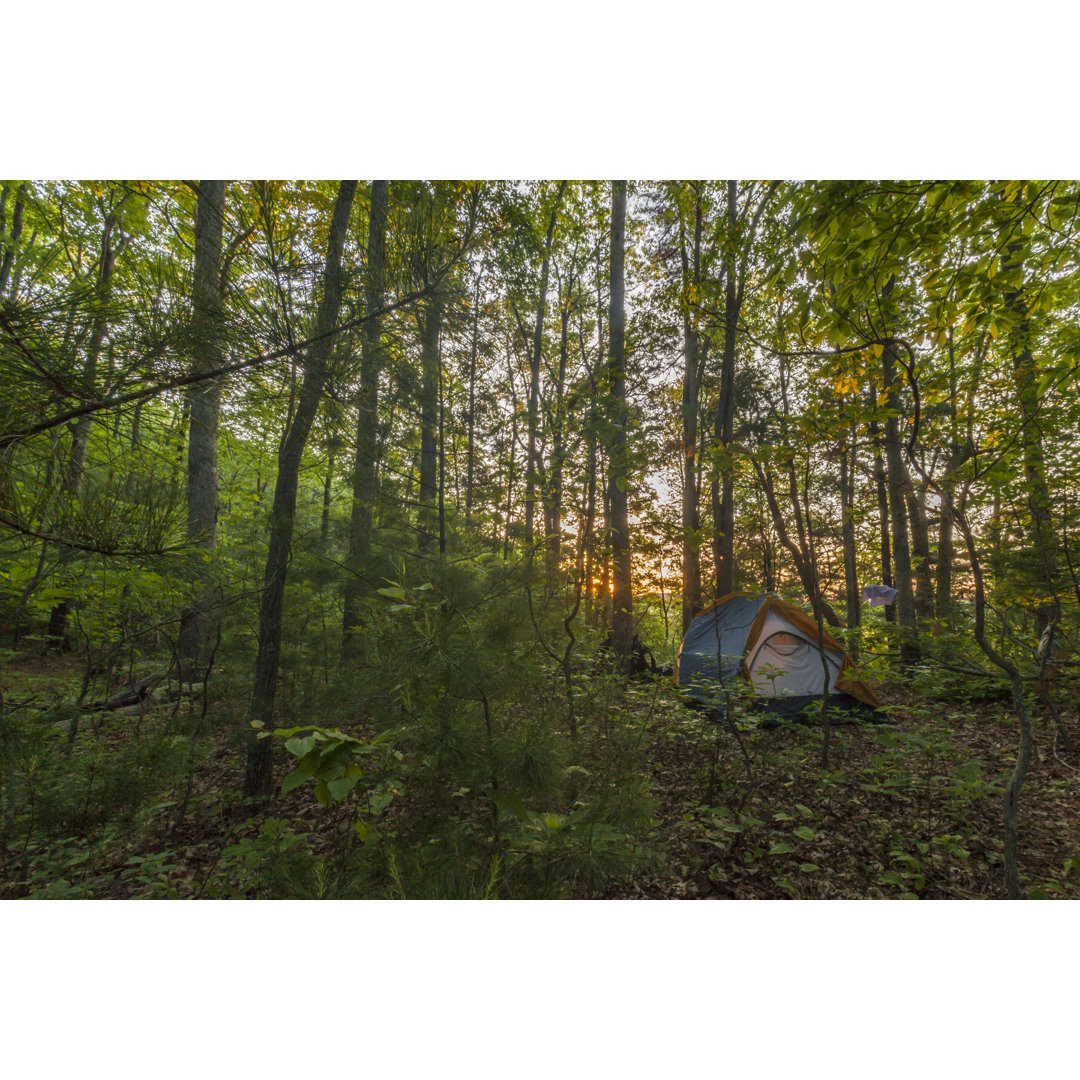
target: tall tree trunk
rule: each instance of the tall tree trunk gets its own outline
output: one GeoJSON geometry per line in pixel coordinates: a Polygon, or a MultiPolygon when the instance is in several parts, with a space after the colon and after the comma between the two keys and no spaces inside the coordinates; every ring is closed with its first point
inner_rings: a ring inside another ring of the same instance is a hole
{"type": "MultiPolygon", "coordinates": [[[[221,386],[217,378],[193,384],[189,391],[189,426],[187,470],[187,542],[195,550],[187,581],[193,601],[182,611],[179,639],[179,655],[182,679],[196,681],[208,656],[211,596],[209,564],[215,549],[218,512],[218,432],[221,386]]],[[[225,207],[225,181],[205,180],[199,182],[196,210],[195,249],[192,295],[194,354],[191,370],[196,373],[214,370],[222,365],[222,302],[221,261],[225,207]]]]}
{"type": "Polygon", "coordinates": [[[538,472],[537,449],[539,422],[539,402],[540,372],[542,353],[543,327],[550,262],[550,255],[559,206],[567,184],[564,179],[560,185],[552,210],[545,241],[541,273],[541,281],[532,347],[530,353],[530,373],[526,467],[525,518],[526,541],[531,546],[534,539],[535,486],[538,472]]]}
{"type": "Polygon", "coordinates": [[[604,541],[601,547],[601,583],[600,587],[601,601],[598,624],[602,629],[610,631],[612,626],[612,595],[613,589],[611,548],[612,518],[610,492],[611,488],[609,467],[605,456],[604,463],[605,473],[603,479],[601,495],[604,527],[604,541]]]}
{"type": "Polygon", "coordinates": [[[445,502],[446,472],[445,423],[445,401],[443,371],[440,361],[438,368],[438,470],[437,493],[438,534],[440,556],[446,557],[446,525],[445,502]]]}
{"type": "MultiPolygon", "coordinates": [[[[301,460],[325,384],[333,341],[331,334],[339,315],[343,286],[342,257],[357,181],[341,181],[333,212],[325,263],[323,295],[317,311],[314,336],[319,339],[308,349],[303,366],[304,374],[292,420],[278,454],[278,472],[270,521],[270,537],[259,616],[259,642],[250,712],[251,719],[268,732],[274,728],[273,711],[280,658],[285,587],[290,554],[301,460]]],[[[244,785],[245,797],[269,798],[272,787],[272,746],[269,738],[251,738],[248,743],[244,785]]]]}
{"type": "Polygon", "coordinates": [[[471,524],[472,512],[474,500],[475,452],[475,395],[477,372],[481,283],[483,275],[483,266],[477,277],[473,303],[473,322],[468,377],[468,404],[467,429],[465,520],[467,527],[471,524]]]}
{"type": "MultiPolygon", "coordinates": [[[[586,619],[592,624],[596,608],[596,590],[594,586],[594,559],[595,543],[593,539],[595,529],[596,497],[597,443],[595,428],[595,406],[590,407],[590,418],[593,422],[587,434],[587,456],[586,495],[584,529],[589,538],[585,551],[585,581],[587,604],[586,619]]],[[[595,385],[591,396],[595,402],[595,385]]]]}
{"type": "Polygon", "coordinates": [[[937,554],[936,577],[936,609],[939,617],[951,626],[952,598],[952,570],[954,558],[954,529],[952,501],[955,496],[955,478],[950,474],[943,479],[942,484],[948,496],[941,501],[937,554]]]}
{"type": "Polygon", "coordinates": [[[328,541],[330,512],[332,497],[332,487],[334,475],[335,457],[333,450],[329,450],[328,455],[327,470],[324,479],[322,493],[322,501],[320,525],[320,549],[325,551],[328,541]]]}
{"type": "Polygon", "coordinates": [[[631,558],[628,513],[628,470],[626,429],[628,417],[625,384],[624,244],[625,240],[626,181],[612,181],[610,284],[609,414],[616,428],[610,439],[609,466],[609,494],[611,509],[611,540],[613,571],[612,622],[613,648],[624,664],[632,652],[633,636],[631,558]]]}
{"type": "Polygon", "coordinates": [[[912,569],[907,527],[905,496],[910,480],[902,455],[898,421],[899,399],[895,375],[897,359],[894,344],[887,343],[882,354],[883,385],[890,414],[885,422],[883,442],[887,472],[889,514],[892,526],[892,548],[896,587],[898,591],[897,612],[901,635],[901,661],[905,663],[916,662],[920,656],[915,599],[912,578],[912,569]]]}
{"type": "MultiPolygon", "coordinates": [[[[891,588],[893,584],[887,477],[881,449],[882,443],[880,430],[876,421],[870,421],[870,433],[874,448],[874,475],[879,527],[879,556],[881,572],[881,583],[891,588]]],[[[884,607],[885,621],[896,623],[896,605],[892,604],[884,607]]]]}
{"type": "MultiPolygon", "coordinates": [[[[380,318],[370,318],[363,326],[361,340],[361,380],[358,407],[355,454],[352,471],[352,504],[344,590],[343,633],[343,655],[355,658],[358,654],[360,617],[359,610],[363,587],[361,575],[370,553],[374,503],[377,495],[378,426],[379,384],[383,361],[380,318]]],[[[365,313],[370,315],[382,305],[384,292],[386,227],[388,208],[388,180],[376,180],[371,182],[367,254],[367,274],[364,293],[365,313]]]]}
{"type": "Polygon", "coordinates": [[[560,280],[560,340],[559,363],[555,389],[555,400],[552,414],[553,446],[545,503],[549,573],[554,573],[558,569],[561,556],[562,530],[564,445],[565,431],[565,388],[568,359],[568,327],[570,316],[570,302],[575,280],[571,271],[566,284],[566,297],[562,293],[562,284],[560,280]]]}
{"type": "Polygon", "coordinates": [[[438,528],[438,439],[437,435],[439,396],[439,338],[441,314],[438,299],[432,296],[425,305],[422,322],[421,435],[419,507],[418,524],[420,551],[426,551],[436,542],[438,528]]]}
{"type": "MultiPolygon", "coordinates": [[[[17,282],[9,289],[9,277],[23,227],[23,213],[27,186],[24,181],[16,190],[16,199],[12,215],[12,223],[10,235],[6,242],[0,243],[0,250],[3,254],[0,260],[0,300],[12,299],[17,289],[17,282]]],[[[0,241],[4,241],[6,226],[5,208],[10,189],[9,185],[4,185],[0,194],[0,241]]]]}
{"type": "Polygon", "coordinates": [[[736,581],[734,550],[734,441],[736,337],[739,317],[743,302],[750,256],[758,225],[768,204],[779,187],[779,181],[774,181],[762,195],[750,222],[740,228],[736,182],[730,179],[727,183],[727,215],[728,221],[725,272],[724,340],[721,368],[721,385],[714,433],[721,452],[719,485],[713,483],[712,496],[715,526],[714,549],[718,595],[733,593],[736,581]],[[736,248],[741,249],[736,260],[736,248]]]}
{"type": "MultiPolygon", "coordinates": [[[[854,465],[856,449],[856,426],[854,422],[849,427],[847,444],[841,447],[841,465],[840,486],[841,492],[842,538],[845,578],[846,621],[848,630],[853,632],[861,623],[861,602],[857,573],[857,555],[855,530],[854,465]]],[[[858,660],[858,637],[852,633],[847,642],[847,648],[853,659],[858,660]]]]}
{"type": "Polygon", "coordinates": [[[727,185],[728,238],[725,279],[724,340],[721,367],[721,385],[715,425],[715,438],[722,454],[719,481],[713,485],[713,503],[715,524],[714,547],[718,597],[734,592],[735,570],[734,566],[733,433],[735,406],[735,389],[734,385],[736,333],[741,297],[740,283],[736,279],[735,236],[737,225],[737,189],[735,180],[728,180],[727,185]]]}
{"type": "Polygon", "coordinates": [[[504,530],[503,555],[504,559],[509,557],[511,527],[513,512],[513,499],[515,480],[516,451],[518,434],[518,406],[510,350],[508,344],[506,355],[508,375],[508,384],[511,396],[511,420],[510,449],[508,465],[506,507],[504,530]]]}
{"type": "Polygon", "coordinates": [[[700,252],[702,225],[701,190],[699,181],[695,192],[692,260],[688,252],[680,213],[680,230],[683,277],[683,341],[684,363],[681,400],[683,457],[682,524],[682,628],[685,633],[694,617],[702,610],[701,591],[699,490],[697,453],[699,396],[700,339],[696,324],[696,290],[700,284],[700,252]]]}
{"type": "MultiPolygon", "coordinates": [[[[1041,404],[1038,368],[1031,349],[1032,334],[1024,285],[1005,295],[1005,302],[1015,321],[1009,340],[1018,403],[1023,424],[1021,435],[1027,503],[1030,514],[1030,537],[1038,567],[1036,577],[1042,594],[1035,610],[1035,636],[1041,638],[1056,610],[1056,580],[1059,563],[1056,533],[1052,521],[1052,505],[1046,473],[1045,459],[1038,419],[1041,404]]],[[[1011,245],[1002,261],[1002,271],[1021,266],[1020,245],[1011,245]]]]}
{"type": "Polygon", "coordinates": [[[910,482],[904,494],[911,528],[911,547],[913,562],[917,619],[922,626],[928,624],[934,619],[934,584],[931,562],[928,525],[925,504],[925,485],[920,484],[917,491],[910,482]]]}

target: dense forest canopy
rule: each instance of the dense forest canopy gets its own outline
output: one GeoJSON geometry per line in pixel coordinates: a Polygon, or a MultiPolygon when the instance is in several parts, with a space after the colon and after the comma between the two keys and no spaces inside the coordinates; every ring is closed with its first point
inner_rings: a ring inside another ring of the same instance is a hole
{"type": "MultiPolygon", "coordinates": [[[[311,787],[325,809],[349,808],[351,895],[598,895],[640,863],[654,805],[637,729],[612,723],[640,688],[625,679],[645,643],[660,667],[671,664],[690,620],[728,593],[777,593],[800,604],[870,678],[895,687],[996,686],[1012,731],[1008,774],[993,782],[971,772],[965,789],[1002,801],[1003,890],[1075,888],[1080,853],[1067,848],[1053,879],[1020,868],[1018,808],[1040,723],[1056,760],[1075,752],[1070,678],[1080,617],[1080,185],[1071,181],[8,181],[0,190],[0,609],[5,636],[5,872],[21,895],[54,887],[59,873],[38,847],[65,829],[100,838],[123,806],[126,826],[177,833],[197,810],[200,770],[219,749],[249,807],[311,787]],[[74,689],[18,682],[45,661],[69,673],[74,689]],[[895,604],[870,609],[860,598],[871,583],[896,590],[895,604]],[[132,743],[114,747],[118,708],[137,730],[132,743]]],[[[866,880],[914,894],[925,889],[924,868],[887,854],[866,880]]],[[[298,833],[276,816],[232,860],[292,852],[298,833]]],[[[752,754],[735,728],[729,766],[757,790],[752,754]]],[[[732,830],[752,829],[741,780],[732,779],[732,830]]],[[[700,802],[720,805],[719,741],[700,802]]],[[[943,827],[924,843],[959,847],[962,829],[943,827]]],[[[822,769],[830,765],[830,726],[822,727],[822,769]]]]}

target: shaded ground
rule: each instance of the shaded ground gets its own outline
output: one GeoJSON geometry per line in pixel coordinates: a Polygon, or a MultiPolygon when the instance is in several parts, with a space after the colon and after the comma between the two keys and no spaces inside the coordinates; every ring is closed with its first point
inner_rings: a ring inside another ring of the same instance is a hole
{"type": "MultiPolygon", "coordinates": [[[[1001,700],[930,702],[909,690],[885,688],[893,725],[832,728],[828,768],[822,764],[822,730],[811,727],[733,730],[682,707],[666,693],[628,696],[626,721],[643,725],[655,809],[647,859],[591,896],[598,898],[931,898],[1003,898],[1002,791],[1014,764],[1018,728],[1001,700]]],[[[242,758],[236,709],[225,696],[210,706],[199,752],[191,762],[190,789],[182,778],[149,811],[93,816],[93,784],[64,832],[57,820],[20,838],[9,829],[0,856],[0,897],[174,898],[338,895],[332,869],[356,857],[355,808],[323,808],[304,785],[257,811],[240,800],[242,758]],[[288,876],[292,865],[304,867],[303,886],[288,876]]],[[[1080,754],[1056,752],[1049,722],[1037,716],[1035,753],[1020,803],[1021,876],[1031,896],[1080,898],[1080,754]]],[[[132,762],[110,779],[121,798],[143,769],[148,785],[166,755],[173,775],[185,776],[186,735],[198,722],[199,702],[184,701],[121,715],[101,715],[94,729],[83,722],[71,750],[72,768],[132,762]]],[[[17,672],[25,697],[69,694],[77,668],[64,660],[24,663],[17,672]]],[[[3,731],[32,709],[9,692],[3,731]]],[[[49,754],[63,753],[69,721],[53,721],[49,754]]],[[[1064,718],[1075,744],[1080,746],[1080,725],[1074,712],[1064,718]]],[[[409,815],[409,802],[401,798],[387,814],[409,815]]]]}
{"type": "MultiPolygon", "coordinates": [[[[702,720],[675,719],[653,735],[654,786],[660,805],[656,838],[670,854],[659,872],[636,874],[628,884],[609,893],[612,897],[780,899],[887,898],[1004,898],[1002,793],[1014,766],[1018,726],[993,702],[935,715],[911,693],[892,689],[881,692],[896,722],[889,726],[847,726],[831,729],[829,768],[822,767],[822,730],[806,727],[735,733],[702,720]]],[[[1020,800],[1020,874],[1029,893],[1080,898],[1080,859],[1066,870],[1066,863],[1080,855],[1080,757],[1055,751],[1053,733],[1046,721],[1036,719],[1036,749],[1020,800]]],[[[1075,715],[1065,719],[1075,744],[1080,733],[1075,715]]]]}

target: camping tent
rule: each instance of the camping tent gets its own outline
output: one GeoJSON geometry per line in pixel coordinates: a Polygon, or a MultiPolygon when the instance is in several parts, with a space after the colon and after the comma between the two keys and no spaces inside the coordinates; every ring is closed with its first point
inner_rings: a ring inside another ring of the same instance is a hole
{"type": "MultiPolygon", "coordinates": [[[[693,619],[684,637],[675,668],[675,681],[696,701],[714,708],[724,701],[722,686],[740,678],[752,684],[759,708],[786,718],[799,715],[810,703],[821,700],[825,675],[816,622],[793,605],[775,596],[727,595],[693,619]]],[[[822,641],[828,672],[829,705],[846,710],[877,707],[881,704],[871,687],[844,674],[852,664],[834,638],[825,631],[822,641]]]]}

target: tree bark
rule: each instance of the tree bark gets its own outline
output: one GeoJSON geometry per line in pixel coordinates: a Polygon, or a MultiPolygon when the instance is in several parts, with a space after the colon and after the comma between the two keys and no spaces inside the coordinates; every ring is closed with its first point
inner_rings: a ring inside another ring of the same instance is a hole
{"type": "Polygon", "coordinates": [[[511,398],[511,417],[510,450],[508,464],[506,506],[504,527],[503,558],[509,558],[511,528],[513,512],[513,499],[515,480],[516,449],[518,434],[518,406],[510,350],[508,344],[506,355],[508,375],[508,382],[511,398]]]}
{"type": "MultiPolygon", "coordinates": [[[[0,300],[13,299],[18,284],[13,285],[9,293],[9,276],[16,253],[23,226],[23,213],[27,184],[22,182],[16,190],[16,200],[13,210],[10,237],[6,244],[0,244],[3,255],[0,261],[0,300]]],[[[4,184],[0,198],[0,240],[3,240],[6,229],[5,207],[9,194],[10,187],[4,184]]]]}
{"type": "Polygon", "coordinates": [[[528,424],[526,461],[525,522],[526,542],[531,545],[534,539],[535,488],[537,473],[537,444],[539,424],[539,391],[544,319],[551,250],[559,206],[567,184],[564,179],[560,185],[551,214],[545,241],[541,273],[541,281],[532,347],[530,351],[530,377],[528,407],[528,424]]]}
{"type": "MultiPolygon", "coordinates": [[[[373,511],[377,490],[379,384],[383,361],[381,343],[381,318],[371,318],[364,324],[361,341],[361,375],[356,434],[356,446],[352,472],[352,504],[344,589],[343,634],[343,656],[355,658],[358,654],[360,617],[359,609],[363,586],[362,572],[370,554],[373,511]]],[[[383,302],[385,274],[385,249],[389,183],[385,179],[371,182],[367,256],[367,273],[364,296],[365,311],[369,314],[378,310],[383,302]]]]}
{"type": "Polygon", "coordinates": [[[560,325],[560,340],[559,361],[552,415],[553,446],[547,488],[545,495],[545,524],[547,536],[548,566],[549,573],[555,573],[558,569],[561,557],[562,537],[563,477],[565,446],[565,389],[569,350],[569,339],[570,301],[575,283],[575,277],[572,271],[568,274],[564,296],[563,283],[559,279],[560,325]]]}
{"type": "Polygon", "coordinates": [[[700,181],[695,191],[692,259],[688,253],[680,208],[680,231],[683,278],[683,343],[684,363],[681,404],[683,455],[682,525],[682,626],[684,635],[695,616],[702,610],[701,591],[699,495],[697,451],[699,399],[700,338],[696,324],[695,312],[697,297],[686,294],[700,287],[700,255],[702,224],[701,192],[700,181]]]}
{"type": "MultiPolygon", "coordinates": [[[[891,588],[893,583],[887,478],[881,448],[881,436],[879,427],[875,420],[870,422],[870,433],[874,448],[874,476],[879,526],[879,554],[881,573],[881,583],[891,588]]],[[[884,605],[884,613],[886,621],[896,623],[896,605],[884,605]]]]}
{"type": "Polygon", "coordinates": [[[954,482],[952,476],[947,476],[941,485],[947,490],[947,498],[943,498],[940,510],[936,571],[936,609],[939,617],[951,626],[952,600],[951,596],[952,582],[952,570],[954,558],[954,527],[951,504],[955,494],[954,482]]]}
{"type": "MultiPolygon", "coordinates": [[[[194,556],[187,580],[193,602],[182,611],[179,639],[180,679],[199,682],[209,645],[210,563],[215,548],[218,511],[218,433],[221,386],[217,379],[196,383],[188,389],[189,425],[187,471],[187,539],[194,556]]],[[[192,331],[196,349],[191,368],[196,372],[215,370],[223,361],[222,339],[221,262],[225,205],[225,181],[205,180],[199,182],[196,208],[195,247],[192,299],[192,331]]]]}
{"type": "Polygon", "coordinates": [[[609,445],[609,494],[611,509],[610,529],[613,567],[612,624],[613,648],[624,665],[631,654],[633,641],[631,557],[628,512],[627,410],[625,380],[624,244],[625,240],[626,181],[613,181],[611,219],[609,395],[610,416],[615,426],[609,445]]]}
{"type": "Polygon", "coordinates": [[[920,657],[916,608],[912,577],[912,569],[904,494],[910,483],[910,478],[903,461],[898,423],[899,399],[895,376],[896,354],[893,344],[889,343],[884,346],[882,357],[883,385],[890,414],[885,421],[883,440],[887,473],[889,514],[892,526],[892,548],[896,587],[898,591],[897,612],[901,634],[900,649],[901,661],[905,663],[917,662],[920,657]]]}
{"type": "Polygon", "coordinates": [[[328,453],[327,470],[323,482],[320,527],[320,549],[325,552],[328,541],[330,513],[332,498],[332,488],[335,470],[335,456],[332,449],[328,453]]]}
{"type": "Polygon", "coordinates": [[[736,334],[742,289],[736,279],[735,234],[737,227],[737,189],[735,180],[727,181],[727,207],[728,227],[725,290],[724,329],[720,392],[715,427],[715,436],[722,455],[719,482],[713,484],[713,504],[715,524],[714,551],[718,597],[734,592],[734,520],[732,443],[735,406],[735,389],[734,385],[736,334]]]}
{"type": "Polygon", "coordinates": [[[471,524],[474,501],[475,452],[475,393],[477,373],[479,330],[480,296],[483,271],[482,267],[477,277],[473,303],[473,322],[468,377],[468,400],[465,513],[466,527],[471,524]]]}
{"type": "Polygon", "coordinates": [[[425,305],[422,320],[421,444],[418,531],[419,551],[426,551],[436,542],[438,531],[437,487],[438,473],[438,439],[437,435],[439,404],[439,338],[441,314],[438,299],[432,296],[425,305]]]}
{"type": "MultiPolygon", "coordinates": [[[[856,425],[852,423],[849,428],[847,444],[841,448],[841,473],[840,477],[842,528],[842,543],[844,560],[846,619],[848,631],[854,631],[861,623],[861,600],[857,572],[857,554],[855,528],[854,471],[856,425]]],[[[853,660],[858,660],[858,637],[852,634],[847,641],[847,649],[853,660]]]]}
{"type": "MultiPolygon", "coordinates": [[[[343,288],[342,257],[357,181],[341,181],[333,212],[325,262],[323,295],[316,316],[316,342],[307,350],[303,366],[304,372],[295,412],[278,454],[278,472],[270,521],[270,534],[259,618],[259,642],[250,712],[251,720],[268,732],[274,728],[273,711],[280,658],[285,587],[289,563],[301,459],[325,386],[333,340],[331,335],[338,318],[343,288]]],[[[244,797],[268,798],[272,789],[272,748],[270,739],[253,737],[248,742],[244,786],[244,797]]]]}
{"type": "Polygon", "coordinates": [[[925,485],[920,485],[917,491],[910,482],[904,494],[911,528],[911,540],[917,619],[920,625],[926,625],[934,619],[934,580],[931,565],[929,534],[925,504],[925,485]]]}
{"type": "MultiPolygon", "coordinates": [[[[1023,285],[1005,295],[1005,302],[1016,322],[1010,336],[1010,344],[1017,398],[1022,420],[1021,434],[1027,503],[1030,514],[1030,538],[1038,565],[1037,581],[1043,593],[1035,609],[1035,637],[1042,637],[1056,609],[1056,580],[1059,563],[1056,532],[1052,520],[1052,504],[1046,473],[1045,459],[1038,419],[1041,403],[1038,385],[1039,372],[1031,348],[1032,334],[1023,285]]],[[[1020,245],[1011,245],[1002,261],[1002,271],[1021,265],[1020,245]]]]}

